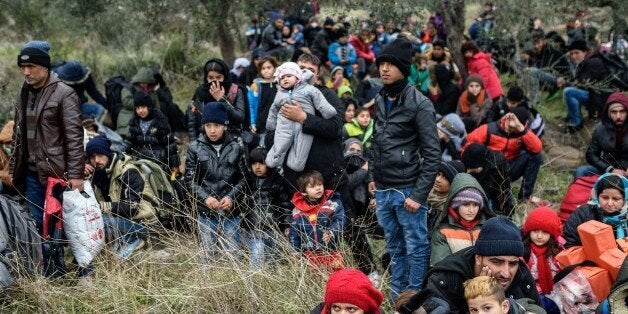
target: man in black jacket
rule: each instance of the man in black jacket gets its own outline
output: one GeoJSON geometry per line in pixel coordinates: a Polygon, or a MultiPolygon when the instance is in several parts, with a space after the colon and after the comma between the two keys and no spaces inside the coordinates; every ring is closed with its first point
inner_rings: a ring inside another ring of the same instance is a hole
{"type": "Polygon", "coordinates": [[[628,175],[628,131],[626,131],[628,106],[628,96],[621,92],[615,92],[609,96],[604,110],[601,117],[601,121],[596,124],[586,155],[587,164],[577,168],[574,173],[574,178],[595,174],[600,175],[606,172],[612,172],[618,175],[623,176],[628,175]]]}
{"type": "Polygon", "coordinates": [[[369,191],[375,194],[377,204],[376,213],[379,223],[385,231],[386,249],[391,258],[391,296],[394,301],[403,290],[410,289],[419,290],[428,269],[430,254],[427,225],[428,206],[427,197],[434,182],[441,159],[440,147],[436,126],[434,107],[430,100],[408,83],[411,64],[412,43],[404,38],[393,41],[385,47],[376,61],[384,86],[375,100],[374,132],[369,163],[372,168],[372,179],[369,184],[369,191]]]}
{"type": "Polygon", "coordinates": [[[265,51],[269,55],[273,56],[280,60],[287,60],[291,58],[293,52],[292,47],[285,42],[283,42],[282,29],[284,25],[284,19],[282,15],[276,13],[271,16],[271,21],[262,33],[261,44],[261,49],[265,51]]]}
{"type": "Polygon", "coordinates": [[[463,281],[479,276],[490,276],[495,278],[503,288],[507,297],[515,299],[527,298],[539,305],[539,298],[536,288],[535,281],[524,262],[520,259],[524,249],[520,230],[504,216],[497,216],[486,221],[482,227],[475,245],[452,254],[434,266],[429,272],[425,283],[421,292],[410,299],[399,312],[404,313],[411,313],[416,310],[423,310],[427,313],[468,313],[467,303],[464,296],[463,281]]]}
{"type": "MultiPolygon", "coordinates": [[[[609,71],[600,58],[594,57],[587,46],[586,42],[582,40],[575,40],[569,47],[569,56],[573,64],[575,64],[575,75],[572,83],[577,87],[572,86],[564,88],[563,97],[566,104],[568,123],[564,129],[564,133],[574,133],[583,128],[581,109],[581,105],[586,104],[590,116],[596,116],[598,112],[602,110],[601,106],[605,103],[608,94],[601,91],[600,87],[604,86],[604,81],[608,79],[609,71]]],[[[564,78],[559,78],[557,83],[560,88],[566,84],[564,78]]]]}

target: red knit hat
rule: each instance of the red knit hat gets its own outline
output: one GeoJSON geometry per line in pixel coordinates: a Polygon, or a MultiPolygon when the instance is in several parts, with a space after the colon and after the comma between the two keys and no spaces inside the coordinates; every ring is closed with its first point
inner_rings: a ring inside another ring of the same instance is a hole
{"type": "Polygon", "coordinates": [[[358,307],[368,314],[380,314],[379,307],[383,301],[383,294],[375,288],[367,276],[357,269],[342,269],[332,274],[329,278],[326,286],[323,313],[330,313],[332,304],[335,303],[347,303],[352,304],[358,307]]]}
{"type": "Polygon", "coordinates": [[[532,231],[537,230],[541,230],[546,232],[550,234],[553,238],[557,238],[561,236],[562,232],[562,228],[560,223],[560,219],[554,210],[548,207],[540,207],[533,210],[528,217],[525,222],[523,226],[523,230],[525,234],[529,234],[532,231]]]}

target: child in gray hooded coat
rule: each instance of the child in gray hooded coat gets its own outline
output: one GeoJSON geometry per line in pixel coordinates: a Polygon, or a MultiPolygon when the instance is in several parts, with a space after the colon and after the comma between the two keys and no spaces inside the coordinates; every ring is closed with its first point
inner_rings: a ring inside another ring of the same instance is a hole
{"type": "Polygon", "coordinates": [[[317,111],[326,119],[334,117],[337,113],[334,107],[328,102],[320,91],[309,82],[314,75],[309,71],[303,72],[295,62],[286,62],[277,68],[275,76],[279,84],[279,88],[270,110],[266,125],[266,129],[270,131],[275,130],[274,143],[268,152],[265,162],[271,168],[282,166],[287,153],[287,166],[291,169],[298,172],[303,171],[313,140],[313,136],[302,133],[302,124],[290,120],[278,114],[280,108],[283,104],[290,103],[294,100],[298,102],[306,113],[313,114],[317,111]]]}

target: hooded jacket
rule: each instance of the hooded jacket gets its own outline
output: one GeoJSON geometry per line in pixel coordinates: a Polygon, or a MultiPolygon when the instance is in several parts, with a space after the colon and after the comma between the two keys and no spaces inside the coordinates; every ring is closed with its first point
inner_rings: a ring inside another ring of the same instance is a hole
{"type": "MultiPolygon", "coordinates": [[[[154,77],[153,70],[148,67],[143,67],[138,69],[138,72],[132,77],[131,82],[133,86],[133,90],[123,89],[121,93],[122,103],[122,107],[118,115],[116,132],[123,136],[127,136],[129,133],[130,122],[133,118],[135,114],[134,93],[141,90],[137,84],[142,83],[156,84],[157,83],[154,77]]],[[[148,92],[156,107],[160,103],[156,92],[148,92]]]]}
{"type": "Polygon", "coordinates": [[[498,98],[503,95],[503,90],[498,76],[494,69],[492,64],[490,55],[482,52],[479,52],[468,58],[466,58],[468,71],[470,75],[473,74],[478,74],[482,77],[487,91],[489,95],[489,98],[494,99],[498,98]]]}
{"type": "Polygon", "coordinates": [[[244,118],[249,117],[247,93],[246,89],[238,85],[233,85],[238,87],[234,98],[230,99],[231,86],[236,83],[231,81],[229,73],[229,68],[223,60],[218,58],[214,58],[207,61],[203,67],[204,71],[202,82],[197,88],[193,97],[193,103],[186,112],[188,133],[191,141],[197,138],[203,132],[201,118],[205,103],[217,101],[221,102],[226,106],[229,122],[229,130],[238,134],[238,130],[248,129],[248,121],[244,118]],[[210,85],[206,78],[208,73],[207,66],[210,63],[218,63],[223,70],[224,81],[222,83],[225,93],[223,97],[217,100],[213,98],[209,92],[210,85]]]}
{"type": "MultiPolygon", "coordinates": [[[[445,302],[449,305],[449,313],[468,313],[468,307],[464,295],[463,282],[476,276],[474,272],[475,260],[475,251],[474,247],[468,247],[447,257],[433,267],[427,274],[422,293],[410,299],[406,304],[405,308],[418,309],[428,297],[433,297],[441,300],[445,302]]],[[[519,259],[519,267],[511,284],[505,292],[507,298],[519,299],[524,298],[531,299],[535,304],[539,304],[539,297],[535,287],[535,282],[527,267],[523,261],[519,259]]]]}
{"type": "Polygon", "coordinates": [[[136,114],[130,123],[128,140],[133,144],[130,148],[135,156],[141,158],[146,158],[154,161],[161,166],[169,173],[171,168],[180,167],[180,162],[174,136],[171,131],[168,120],[164,114],[153,106],[148,109],[152,118],[147,132],[143,133],[140,124],[142,119],[136,114]]]}
{"type": "Polygon", "coordinates": [[[348,138],[355,138],[361,141],[361,142],[365,148],[370,148],[372,143],[371,142],[373,131],[374,122],[371,118],[369,124],[365,129],[358,123],[357,118],[353,118],[351,122],[345,124],[343,131],[343,136],[345,140],[348,138]]]}
{"type": "Polygon", "coordinates": [[[430,100],[409,84],[401,92],[388,111],[386,107],[386,101],[380,92],[375,101],[374,132],[369,167],[372,171],[372,177],[379,189],[413,187],[410,198],[423,205],[427,205],[427,197],[434,182],[441,159],[440,147],[436,127],[434,107],[430,100]]]}
{"type": "Polygon", "coordinates": [[[473,245],[479,234],[481,227],[485,220],[496,215],[487,207],[488,199],[485,192],[479,182],[469,174],[465,173],[460,173],[455,176],[451,185],[446,201],[446,210],[451,206],[451,202],[455,195],[462,190],[471,187],[477,189],[483,197],[485,206],[480,209],[477,215],[479,221],[472,231],[463,228],[452,216],[447,213],[447,210],[442,211],[436,221],[441,224],[434,230],[431,240],[431,265],[435,265],[446,257],[460,250],[473,245]]]}
{"type": "Polygon", "coordinates": [[[38,94],[36,100],[37,127],[34,131],[36,140],[35,149],[31,152],[27,152],[27,141],[26,112],[29,90],[29,86],[24,82],[16,103],[14,131],[14,151],[11,161],[10,172],[15,188],[22,188],[26,175],[28,154],[34,154],[37,172],[41,184],[45,186],[48,177],[68,179],[83,179],[85,163],[83,140],[84,131],[81,124],[79,99],[74,90],[60,81],[56,75],[50,75],[48,81],[38,94]]]}
{"type": "Polygon", "coordinates": [[[278,114],[282,105],[290,102],[294,100],[300,103],[304,112],[311,114],[318,112],[326,119],[331,119],[339,113],[336,110],[326,99],[320,90],[310,84],[313,77],[312,72],[306,70],[290,91],[280,87],[271,106],[266,124],[266,130],[275,131],[273,145],[269,150],[267,155],[266,164],[271,167],[280,167],[285,159],[288,167],[295,171],[303,171],[310,153],[313,140],[313,136],[302,132],[302,127],[300,123],[292,121],[278,114]]]}
{"type": "Polygon", "coordinates": [[[504,126],[506,122],[503,118],[501,120],[481,125],[476,129],[467,135],[467,146],[471,143],[478,143],[486,145],[490,150],[502,152],[508,161],[512,161],[518,157],[524,149],[533,154],[541,153],[542,149],[542,142],[526,124],[523,132],[506,133],[504,126]]]}
{"type": "Polygon", "coordinates": [[[244,148],[226,131],[223,135],[224,139],[219,152],[214,148],[204,132],[195,140],[190,143],[187,153],[186,162],[185,180],[187,185],[191,190],[191,194],[197,203],[198,212],[209,217],[215,217],[223,215],[230,217],[234,217],[239,215],[238,207],[234,206],[231,210],[224,212],[220,210],[210,210],[205,204],[205,200],[210,196],[219,200],[226,196],[236,202],[236,193],[241,190],[245,182],[244,174],[247,170],[244,157],[244,148]]]}
{"type": "Polygon", "coordinates": [[[340,200],[340,196],[331,190],[325,190],[322,198],[316,204],[312,204],[301,192],[295,192],[292,198],[292,202],[294,206],[291,217],[291,225],[289,238],[294,248],[301,251],[326,252],[337,250],[336,241],[331,241],[326,244],[323,241],[323,234],[327,231],[331,231],[334,238],[338,240],[344,227],[346,220],[343,206],[340,200]]]}
{"type": "MultiPolygon", "coordinates": [[[[573,212],[564,224],[563,232],[566,243],[565,244],[565,248],[582,245],[577,229],[582,224],[588,221],[593,220],[604,222],[604,216],[609,216],[599,207],[597,189],[598,183],[604,178],[615,174],[606,173],[599,177],[592,189],[592,196],[590,202],[579,207],[573,212]]],[[[628,180],[625,176],[621,177],[624,188],[624,206],[619,212],[620,215],[626,215],[628,208],[628,180]]],[[[616,230],[617,226],[613,226],[613,229],[616,230]]]]}
{"type": "Polygon", "coordinates": [[[623,103],[625,109],[628,110],[628,106],[627,97],[620,98],[613,95],[607,102],[601,117],[601,121],[596,124],[592,138],[586,153],[586,159],[589,164],[597,168],[601,171],[607,171],[608,167],[619,168],[624,169],[628,168],[628,132],[626,128],[628,121],[624,122],[622,129],[618,129],[608,115],[609,104],[617,102],[623,103]]]}

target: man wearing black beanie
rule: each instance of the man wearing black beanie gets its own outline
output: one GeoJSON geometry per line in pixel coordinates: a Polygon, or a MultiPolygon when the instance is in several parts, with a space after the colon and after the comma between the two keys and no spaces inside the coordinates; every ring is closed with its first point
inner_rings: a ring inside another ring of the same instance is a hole
{"type": "Polygon", "coordinates": [[[417,310],[422,313],[469,313],[464,294],[463,282],[478,276],[490,276],[496,279],[507,296],[516,300],[523,299],[528,299],[533,303],[540,305],[539,297],[536,288],[535,281],[525,263],[521,260],[524,250],[520,229],[504,216],[498,216],[487,219],[482,226],[475,245],[452,254],[436,264],[429,272],[421,291],[404,304],[397,310],[401,313],[413,313],[417,310]]]}
{"type": "MultiPolygon", "coordinates": [[[[83,173],[85,164],[84,160],[83,137],[79,98],[73,89],[65,84],[55,75],[50,74],[50,43],[43,41],[30,41],[22,47],[17,58],[17,63],[24,78],[24,81],[16,102],[14,134],[15,134],[15,149],[10,169],[14,186],[29,200],[28,207],[40,232],[43,230],[43,215],[45,187],[49,178],[66,179],[72,189],[83,190],[83,173]]],[[[51,261],[44,261],[45,266],[52,266],[58,259],[51,256],[55,252],[45,252],[44,256],[51,261]]],[[[46,275],[61,275],[53,274],[59,265],[54,265],[46,275]]],[[[61,251],[60,258],[64,257],[61,251]]]]}
{"type": "Polygon", "coordinates": [[[407,77],[410,73],[412,50],[412,44],[406,38],[399,38],[385,47],[376,61],[384,87],[375,99],[375,120],[371,159],[368,164],[372,165],[372,179],[369,185],[369,191],[375,194],[377,202],[376,214],[380,225],[384,228],[386,240],[386,249],[391,258],[391,299],[396,299],[400,292],[408,289],[419,290],[428,269],[430,254],[427,225],[427,198],[436,176],[441,157],[439,141],[436,128],[434,107],[430,100],[408,83],[407,77]]]}

